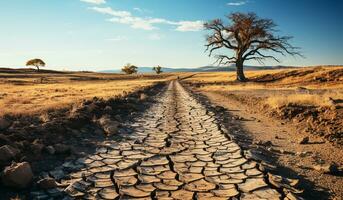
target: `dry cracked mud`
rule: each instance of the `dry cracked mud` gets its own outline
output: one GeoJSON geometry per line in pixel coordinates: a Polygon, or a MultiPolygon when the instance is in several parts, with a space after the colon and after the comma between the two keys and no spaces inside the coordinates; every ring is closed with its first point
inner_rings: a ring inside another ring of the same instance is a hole
{"type": "Polygon", "coordinates": [[[172,81],[166,89],[157,97],[158,102],[150,108],[133,124],[134,132],[127,139],[120,141],[108,141],[98,148],[95,154],[64,164],[63,168],[70,168],[75,170],[66,177],[60,177],[61,184],[58,188],[31,192],[32,197],[38,199],[52,198],[63,199],[195,199],[281,199],[285,197],[280,189],[276,189],[265,179],[265,175],[259,170],[255,162],[244,157],[240,147],[225,133],[221,129],[212,112],[207,110],[203,105],[194,98],[176,81],[172,81]]]}

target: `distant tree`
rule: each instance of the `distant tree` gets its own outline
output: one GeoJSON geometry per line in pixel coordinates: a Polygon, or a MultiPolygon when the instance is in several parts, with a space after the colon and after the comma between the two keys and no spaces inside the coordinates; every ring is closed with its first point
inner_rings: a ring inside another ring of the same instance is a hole
{"type": "Polygon", "coordinates": [[[137,73],[138,66],[137,68],[136,66],[129,64],[131,63],[129,63],[125,65],[122,69],[123,72],[127,74],[132,74],[137,73]]]}
{"type": "Polygon", "coordinates": [[[36,58],[37,59],[32,59],[26,62],[26,66],[35,66],[37,69],[38,72],[40,69],[40,67],[44,67],[46,65],[44,61],[40,59],[36,58]]]}
{"type": "Polygon", "coordinates": [[[157,67],[153,67],[153,71],[157,72],[155,73],[158,74],[159,74],[163,72],[162,69],[162,67],[158,65],[157,67]]]}
{"type": "Polygon", "coordinates": [[[230,56],[220,54],[214,56],[217,58],[216,62],[220,65],[227,65],[231,63],[236,64],[237,81],[247,81],[243,70],[244,62],[250,60],[255,60],[262,64],[265,59],[272,59],[278,62],[280,62],[277,58],[271,55],[266,55],[265,52],[269,52],[278,53],[284,56],[286,54],[302,56],[298,50],[300,49],[291,45],[288,41],[293,37],[289,36],[278,36],[274,33],[278,32],[275,28],[277,25],[270,19],[261,19],[254,13],[245,13],[235,12],[226,17],[231,21],[226,26],[221,19],[215,19],[204,24],[205,29],[211,31],[210,35],[206,36],[207,42],[207,51],[209,51],[209,56],[211,56],[213,51],[224,48],[229,49],[234,51],[234,55],[230,56]]]}

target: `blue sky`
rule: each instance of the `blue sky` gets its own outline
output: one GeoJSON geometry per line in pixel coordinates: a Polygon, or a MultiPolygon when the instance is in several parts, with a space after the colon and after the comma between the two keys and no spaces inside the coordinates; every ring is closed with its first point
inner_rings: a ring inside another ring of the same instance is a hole
{"type": "MultiPolygon", "coordinates": [[[[197,67],[211,64],[214,60],[208,57],[204,47],[206,31],[201,29],[202,22],[216,18],[222,18],[229,13],[237,11],[246,12],[256,12],[260,17],[271,18],[279,25],[280,35],[293,35],[292,45],[302,47],[302,51],[306,58],[281,57],[281,65],[298,65],[343,64],[343,11],[343,1],[339,0],[236,0],[101,0],[0,0],[0,66],[5,67],[21,66],[30,58],[42,58],[47,64],[49,68],[75,70],[92,70],[117,69],[129,62],[139,66],[150,66],[159,65],[167,67],[197,67]]],[[[265,65],[279,65],[273,61],[267,61],[265,65]]],[[[253,61],[245,63],[254,65],[258,64],[253,61]]]]}

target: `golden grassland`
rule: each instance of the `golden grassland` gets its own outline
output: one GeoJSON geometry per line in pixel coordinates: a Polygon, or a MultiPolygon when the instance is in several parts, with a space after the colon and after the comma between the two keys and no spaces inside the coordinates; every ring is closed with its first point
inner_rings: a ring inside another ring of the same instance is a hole
{"type": "Polygon", "coordinates": [[[6,114],[17,115],[21,114],[26,115],[34,114],[46,111],[52,109],[64,108],[69,106],[74,103],[78,103],[84,99],[90,99],[94,97],[101,97],[106,99],[114,96],[132,92],[146,86],[149,86],[160,81],[164,81],[171,78],[173,74],[156,75],[152,74],[142,75],[130,75],[112,74],[90,73],[47,73],[25,72],[13,73],[0,72],[0,116],[6,114]]]}
{"type": "Polygon", "coordinates": [[[306,105],[320,107],[329,107],[333,105],[332,100],[333,99],[343,99],[343,92],[341,91],[336,91],[338,92],[333,91],[329,91],[322,94],[296,94],[284,95],[272,96],[268,97],[266,103],[270,105],[271,107],[275,108],[279,108],[290,103],[296,104],[299,105],[306,105]]]}
{"type": "Polygon", "coordinates": [[[242,83],[235,82],[235,72],[172,73],[135,75],[113,74],[82,72],[65,72],[43,71],[38,73],[34,70],[4,70],[0,69],[0,116],[7,114],[15,115],[22,114],[26,115],[38,113],[53,109],[65,108],[84,99],[90,99],[96,97],[108,98],[135,91],[145,86],[149,86],[157,82],[171,80],[177,77],[184,78],[188,82],[201,84],[200,90],[210,92],[219,92],[250,95],[253,96],[266,98],[265,102],[269,104],[273,107],[279,107],[288,103],[293,103],[324,106],[331,104],[331,98],[338,99],[343,99],[343,66],[335,67],[309,67],[301,69],[268,70],[252,71],[247,71],[245,75],[253,81],[242,83]],[[324,78],[329,80],[325,81],[319,81],[324,78]]]}
{"type": "Polygon", "coordinates": [[[248,95],[254,97],[262,97],[266,103],[275,108],[283,106],[292,103],[302,105],[325,106],[330,106],[332,103],[332,99],[343,99],[343,66],[335,66],[331,67],[310,67],[290,69],[251,71],[247,71],[246,75],[251,81],[244,83],[238,83],[234,81],[236,77],[235,72],[221,72],[201,73],[195,74],[191,77],[186,79],[185,81],[200,84],[200,90],[204,92],[214,92],[229,93],[239,95],[248,95]]]}

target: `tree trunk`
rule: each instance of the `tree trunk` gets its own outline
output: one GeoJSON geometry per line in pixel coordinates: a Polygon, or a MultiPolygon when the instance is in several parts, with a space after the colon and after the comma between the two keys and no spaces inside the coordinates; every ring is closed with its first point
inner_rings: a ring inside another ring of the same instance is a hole
{"type": "Polygon", "coordinates": [[[236,78],[237,76],[236,80],[242,82],[248,81],[247,80],[244,74],[243,67],[243,62],[237,62],[236,65],[236,78]]]}
{"type": "Polygon", "coordinates": [[[39,66],[36,65],[36,66],[38,73],[40,69],[39,70],[39,66]]]}

